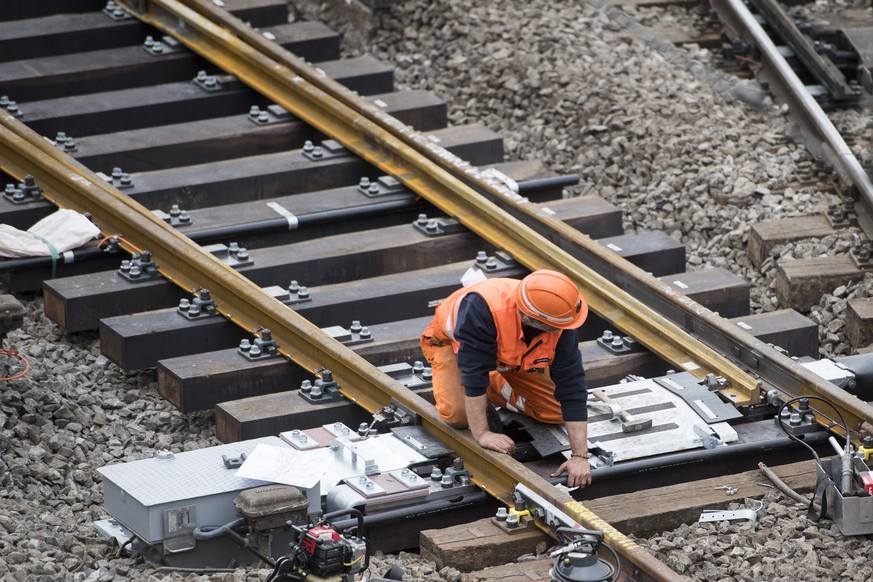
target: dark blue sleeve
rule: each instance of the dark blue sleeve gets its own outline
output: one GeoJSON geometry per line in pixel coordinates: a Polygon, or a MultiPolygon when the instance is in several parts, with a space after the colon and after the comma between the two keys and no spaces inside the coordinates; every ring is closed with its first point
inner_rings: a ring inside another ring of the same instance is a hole
{"type": "Polygon", "coordinates": [[[582,421],[587,420],[587,400],[588,394],[581,354],[579,347],[577,330],[564,330],[556,346],[556,351],[550,370],[550,376],[555,385],[555,396],[561,406],[564,421],[582,421]]]}
{"type": "Polygon", "coordinates": [[[496,326],[489,307],[484,299],[478,293],[469,293],[460,302],[454,335],[460,343],[457,357],[459,369],[461,373],[461,383],[465,390],[465,395],[473,397],[484,395],[489,384],[489,372],[495,369],[497,360],[496,326]]]}

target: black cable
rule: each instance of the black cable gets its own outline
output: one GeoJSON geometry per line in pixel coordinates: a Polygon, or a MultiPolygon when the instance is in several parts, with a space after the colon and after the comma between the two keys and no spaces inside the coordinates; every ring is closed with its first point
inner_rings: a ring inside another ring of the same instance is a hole
{"type": "Polygon", "coordinates": [[[811,452],[816,463],[827,475],[820,458],[816,451],[807,443],[803,440],[788,432],[782,419],[782,411],[788,406],[803,399],[821,401],[833,409],[839,418],[843,426],[847,443],[849,442],[850,436],[850,431],[847,422],[835,405],[825,398],[815,395],[799,396],[788,400],[781,405],[777,413],[778,423],[781,429],[790,439],[799,443],[806,447],[811,452]]]}
{"type": "MultiPolygon", "coordinates": [[[[779,426],[790,439],[802,444],[810,450],[819,470],[825,476],[824,480],[817,480],[816,488],[807,510],[808,519],[815,522],[828,515],[827,502],[827,489],[833,487],[836,493],[841,492],[836,486],[830,472],[824,468],[820,458],[814,449],[807,443],[788,432],[782,419],[782,411],[793,403],[804,399],[821,401],[833,409],[843,426],[846,441],[845,454],[849,455],[850,443],[850,431],[847,422],[837,407],[827,399],[816,395],[800,396],[788,400],[781,405],[777,414],[779,426]],[[820,491],[821,495],[821,505],[817,518],[814,507],[820,491]]],[[[834,425],[833,421],[822,413],[818,412],[832,423],[829,429],[834,425]]]]}
{"type": "Polygon", "coordinates": [[[601,545],[607,549],[612,555],[616,565],[615,572],[610,582],[616,582],[620,579],[621,573],[621,561],[616,551],[610,546],[604,542],[601,542],[601,545]]]}
{"type": "Polygon", "coordinates": [[[117,552],[117,556],[118,558],[122,557],[123,550],[129,545],[131,544],[136,537],[137,536],[132,536],[120,546],[117,552]]]}

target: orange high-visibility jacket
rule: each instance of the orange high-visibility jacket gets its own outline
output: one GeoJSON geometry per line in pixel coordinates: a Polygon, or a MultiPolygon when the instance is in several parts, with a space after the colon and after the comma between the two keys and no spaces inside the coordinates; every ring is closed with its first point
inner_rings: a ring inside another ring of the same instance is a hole
{"type": "Polygon", "coordinates": [[[528,345],[524,342],[521,318],[515,300],[515,291],[521,280],[503,278],[492,278],[458,290],[453,293],[437,307],[432,328],[437,339],[451,342],[456,354],[461,344],[454,335],[459,306],[463,297],[472,292],[479,294],[487,303],[492,314],[497,332],[497,371],[520,370],[529,370],[543,368],[550,365],[555,355],[555,349],[561,334],[561,330],[543,333],[537,336],[532,345],[528,345]]]}

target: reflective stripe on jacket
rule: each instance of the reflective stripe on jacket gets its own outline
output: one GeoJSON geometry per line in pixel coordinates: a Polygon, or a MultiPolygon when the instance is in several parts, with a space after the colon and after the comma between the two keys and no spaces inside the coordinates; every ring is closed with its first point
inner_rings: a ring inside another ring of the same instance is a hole
{"type": "Polygon", "coordinates": [[[469,293],[477,293],[485,300],[492,314],[497,332],[497,360],[496,367],[497,371],[542,369],[550,365],[555,355],[555,349],[562,331],[540,333],[529,346],[524,342],[521,318],[515,300],[516,287],[520,284],[519,280],[503,278],[493,278],[458,290],[452,294],[437,307],[432,329],[438,339],[451,342],[453,349],[457,354],[460,344],[455,337],[455,327],[461,300],[469,293]]]}

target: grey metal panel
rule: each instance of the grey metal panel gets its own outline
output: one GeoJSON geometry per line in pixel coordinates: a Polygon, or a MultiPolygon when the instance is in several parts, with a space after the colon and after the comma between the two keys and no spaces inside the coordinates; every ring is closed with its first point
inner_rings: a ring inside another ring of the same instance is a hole
{"type": "Polygon", "coordinates": [[[236,478],[236,470],[225,469],[222,456],[237,457],[242,453],[249,455],[258,443],[280,446],[288,446],[277,436],[257,439],[175,454],[171,459],[153,458],[99,468],[104,480],[104,507],[108,513],[126,527],[148,542],[155,543],[164,539],[163,513],[169,509],[194,505],[196,509],[197,526],[212,525],[223,525],[235,519],[233,500],[240,491],[266,484],[264,481],[236,478]]]}

